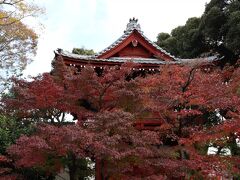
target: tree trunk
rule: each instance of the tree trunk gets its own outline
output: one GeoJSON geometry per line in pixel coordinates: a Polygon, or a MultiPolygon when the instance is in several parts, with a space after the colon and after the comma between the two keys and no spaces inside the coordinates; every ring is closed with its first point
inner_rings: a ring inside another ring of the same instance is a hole
{"type": "Polygon", "coordinates": [[[236,135],[235,137],[234,133],[232,133],[229,138],[230,146],[231,155],[233,156],[237,156],[240,155],[240,149],[236,141],[236,135]]]}
{"type": "Polygon", "coordinates": [[[106,180],[106,173],[104,169],[104,163],[105,165],[104,160],[100,159],[98,159],[94,162],[96,163],[95,166],[95,179],[98,180],[106,180]]]}
{"type": "Polygon", "coordinates": [[[69,171],[70,180],[77,180],[76,175],[76,170],[74,168],[70,168],[69,171]]]}
{"type": "Polygon", "coordinates": [[[68,164],[69,172],[70,180],[78,180],[77,174],[76,159],[75,155],[71,154],[69,156],[70,162],[68,164]]]}

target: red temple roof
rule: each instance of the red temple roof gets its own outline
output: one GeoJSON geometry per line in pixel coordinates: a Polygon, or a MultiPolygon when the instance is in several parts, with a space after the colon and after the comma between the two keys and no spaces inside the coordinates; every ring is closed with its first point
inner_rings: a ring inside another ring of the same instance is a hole
{"type": "Polygon", "coordinates": [[[185,60],[176,58],[164,50],[145,36],[141,30],[140,26],[137,19],[133,18],[129,22],[125,31],[124,30],[124,34],[111,45],[95,55],[80,55],[72,53],[59,49],[55,51],[55,57],[62,56],[65,63],[68,65],[80,66],[81,67],[86,64],[90,64],[96,67],[109,66],[121,65],[121,64],[129,61],[140,65],[140,67],[149,68],[150,70],[154,70],[150,68],[158,69],[160,65],[167,64],[179,64],[192,62],[197,61],[205,61],[210,62],[214,61],[217,57],[212,57],[201,59],[195,59],[185,60]]]}
{"type": "Polygon", "coordinates": [[[147,58],[158,59],[164,61],[171,61],[175,60],[174,56],[171,55],[157,45],[146,37],[141,30],[140,26],[137,19],[133,18],[129,22],[126,29],[121,37],[111,45],[96,55],[96,58],[101,58],[108,59],[114,57],[128,57],[143,58],[147,58]]]}

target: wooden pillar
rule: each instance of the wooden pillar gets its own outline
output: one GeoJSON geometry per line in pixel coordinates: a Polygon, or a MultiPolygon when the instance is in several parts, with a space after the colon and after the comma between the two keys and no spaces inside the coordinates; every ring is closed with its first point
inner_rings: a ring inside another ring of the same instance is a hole
{"type": "Polygon", "coordinates": [[[95,166],[95,180],[104,180],[103,173],[102,160],[98,159],[96,159],[95,166]]]}

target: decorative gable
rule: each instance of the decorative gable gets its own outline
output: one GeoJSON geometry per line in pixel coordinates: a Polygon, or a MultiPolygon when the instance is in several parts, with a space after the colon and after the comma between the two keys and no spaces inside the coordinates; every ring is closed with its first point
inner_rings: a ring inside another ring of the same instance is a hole
{"type": "Polygon", "coordinates": [[[96,55],[96,58],[103,59],[107,59],[119,57],[130,58],[145,58],[158,59],[164,61],[171,61],[175,60],[175,58],[157,45],[151,41],[145,36],[141,30],[140,26],[137,19],[133,18],[129,22],[126,29],[121,37],[111,45],[96,55]]]}

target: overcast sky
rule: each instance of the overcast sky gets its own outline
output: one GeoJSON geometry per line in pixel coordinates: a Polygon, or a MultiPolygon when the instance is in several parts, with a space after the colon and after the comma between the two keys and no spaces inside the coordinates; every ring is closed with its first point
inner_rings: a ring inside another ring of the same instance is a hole
{"type": "Polygon", "coordinates": [[[24,74],[31,75],[36,75],[39,73],[51,71],[51,62],[54,57],[53,51],[58,48],[70,51],[75,47],[84,47],[90,49],[92,49],[97,52],[100,51],[109,45],[122,35],[130,18],[134,17],[138,18],[141,28],[146,36],[153,41],[156,41],[156,36],[161,32],[166,32],[170,33],[172,29],[180,25],[184,25],[187,19],[194,16],[199,17],[203,13],[206,3],[211,0],[128,0],[39,0],[41,4],[46,10],[46,14],[43,16],[41,21],[44,27],[39,33],[40,37],[39,41],[37,54],[32,63],[28,67],[24,74]]]}

